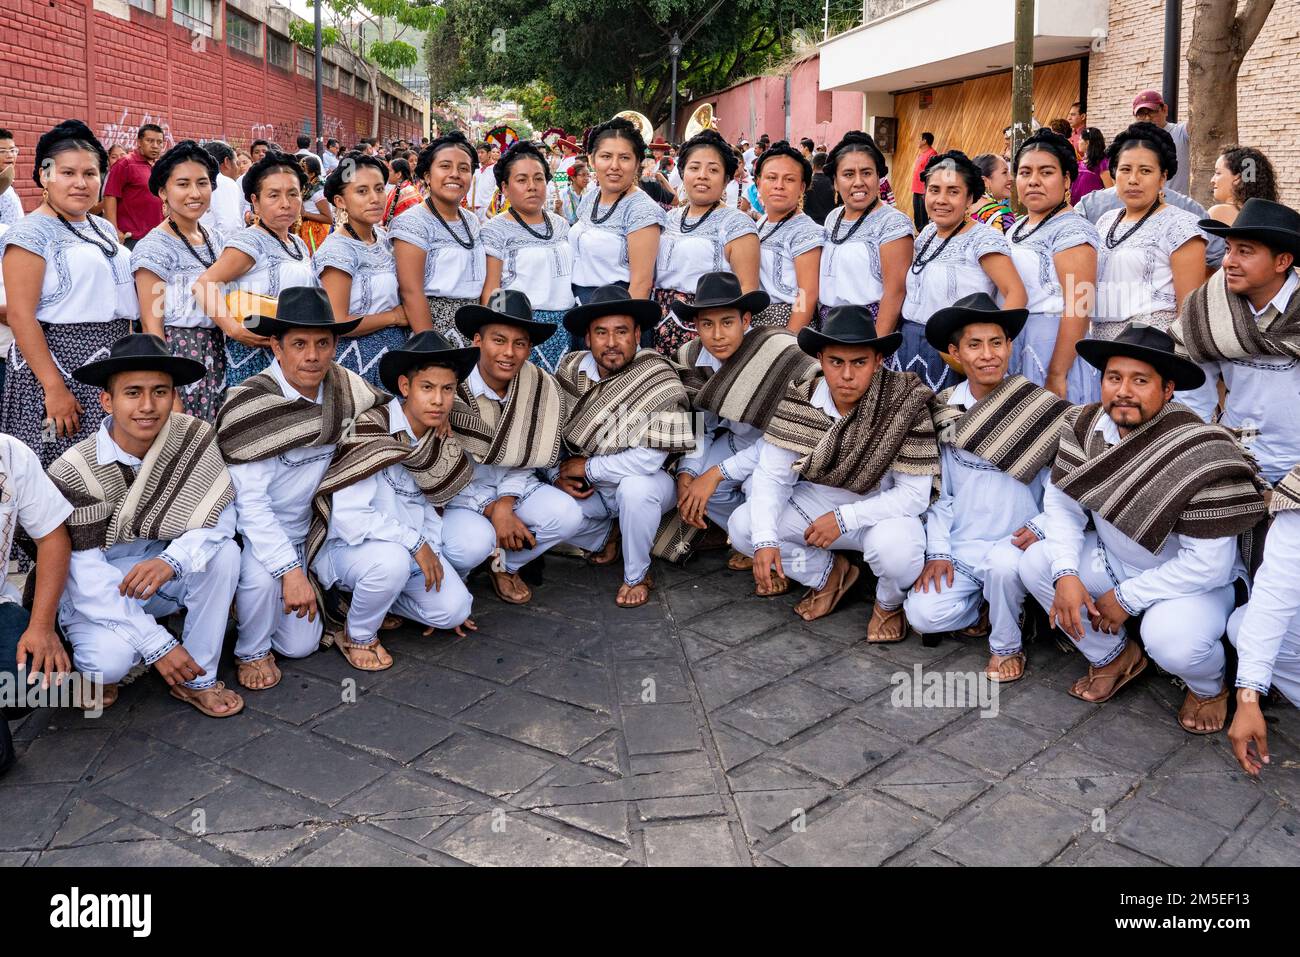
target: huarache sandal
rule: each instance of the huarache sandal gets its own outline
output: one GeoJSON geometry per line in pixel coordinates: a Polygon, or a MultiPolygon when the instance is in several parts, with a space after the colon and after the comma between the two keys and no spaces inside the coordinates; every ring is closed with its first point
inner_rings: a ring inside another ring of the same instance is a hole
{"type": "Polygon", "coordinates": [[[884,644],[901,642],[906,638],[907,624],[903,606],[890,610],[884,608],[877,603],[873,603],[873,613],[868,625],[867,636],[868,643],[884,644]]]}
{"type": "Polygon", "coordinates": [[[232,690],[227,690],[223,682],[219,681],[212,686],[202,689],[192,689],[180,684],[170,687],[170,695],[189,704],[205,715],[215,718],[223,718],[230,717],[242,711],[244,707],[244,699],[232,690]],[[217,701],[223,701],[230,706],[226,711],[216,711],[212,705],[217,701]]]}
{"type": "Polygon", "coordinates": [[[640,582],[630,586],[625,596],[616,596],[616,603],[619,607],[628,608],[639,607],[649,602],[650,594],[654,587],[653,577],[647,574],[640,582]],[[645,595],[639,600],[632,600],[631,596],[635,594],[641,594],[645,595]]]}
{"type": "Polygon", "coordinates": [[[596,566],[605,566],[613,564],[620,556],[620,545],[621,539],[616,526],[611,533],[610,537],[601,551],[588,554],[589,563],[596,566]]]}
{"type": "Polygon", "coordinates": [[[345,632],[335,636],[334,645],[338,647],[350,665],[358,670],[373,672],[385,670],[393,666],[393,659],[387,652],[377,638],[369,643],[359,643],[351,641],[345,632]]]}
{"type": "Polygon", "coordinates": [[[1026,655],[1022,652],[1018,652],[1008,655],[999,655],[995,653],[991,657],[990,662],[985,672],[985,676],[991,681],[999,683],[1012,683],[1024,677],[1026,666],[1026,655]],[[1018,660],[1020,667],[1019,672],[1012,676],[1002,676],[1001,666],[1018,660]],[[994,658],[998,659],[995,663],[994,658]]]}
{"type": "Polygon", "coordinates": [[[819,591],[810,589],[795,607],[794,612],[806,621],[816,620],[830,613],[854,584],[859,576],[859,569],[842,555],[836,554],[826,583],[819,591]]]}
{"type": "Polygon", "coordinates": [[[1077,680],[1069,690],[1070,695],[1090,703],[1103,703],[1110,700],[1116,693],[1144,671],[1149,661],[1135,643],[1130,642],[1120,656],[1127,655],[1130,648],[1137,652],[1135,656],[1130,655],[1131,660],[1124,664],[1118,672],[1104,673],[1090,664],[1087,675],[1077,680]],[[1106,694],[1098,697],[1090,697],[1086,694],[1091,691],[1096,682],[1113,682],[1106,694]]]}
{"type": "Polygon", "coordinates": [[[520,605],[528,603],[532,597],[531,590],[518,573],[500,572],[493,570],[488,573],[493,587],[498,598],[507,603],[520,605]]]}
{"type": "Polygon", "coordinates": [[[727,563],[727,569],[738,571],[750,570],[753,566],[753,558],[733,549],[730,554],[727,563]]]}
{"type": "Polygon", "coordinates": [[[239,662],[237,670],[237,679],[240,685],[250,690],[266,690],[278,684],[281,679],[282,675],[275,662],[273,653],[268,652],[266,656],[251,661],[239,662]]]}
{"type": "Polygon", "coordinates": [[[1189,689],[1178,716],[1180,726],[1188,733],[1198,735],[1212,734],[1222,730],[1226,723],[1228,690],[1226,688],[1218,694],[1207,698],[1202,698],[1196,695],[1189,689]],[[1217,727],[1201,729],[1196,726],[1203,711],[1219,710],[1217,727]]]}

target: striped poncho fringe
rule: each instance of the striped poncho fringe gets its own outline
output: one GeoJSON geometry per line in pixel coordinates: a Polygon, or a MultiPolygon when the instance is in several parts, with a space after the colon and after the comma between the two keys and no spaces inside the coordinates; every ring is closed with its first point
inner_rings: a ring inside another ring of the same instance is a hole
{"type": "Polygon", "coordinates": [[[1281,511],[1300,509],[1300,464],[1292,468],[1273,488],[1269,504],[1269,511],[1271,515],[1281,511]]]}
{"type": "Polygon", "coordinates": [[[937,436],[929,406],[933,395],[916,374],[877,369],[866,392],[853,411],[835,421],[810,402],[821,376],[789,388],[770,423],[764,437],[771,444],[798,453],[795,468],[805,480],[861,494],[874,490],[888,471],[933,477],[932,495],[937,495],[940,464],[937,436]]]}
{"type": "Polygon", "coordinates": [[[219,447],[228,464],[242,464],[264,460],[296,448],[336,444],[364,412],[390,400],[388,394],[373,387],[361,377],[332,363],[323,381],[323,401],[319,404],[300,396],[287,398],[276,380],[269,372],[260,373],[229,389],[216,423],[219,447]]]}
{"type": "Polygon", "coordinates": [[[765,429],[789,385],[811,378],[818,370],[818,363],[798,346],[796,337],[783,328],[753,328],[744,337],[737,351],[716,371],[696,364],[703,348],[703,342],[697,338],[682,346],[678,353],[681,380],[693,405],[726,419],[765,429]]]}
{"type": "Polygon", "coordinates": [[[224,509],[235,499],[233,483],[217,447],[215,430],[204,421],[176,412],[170,414],[132,479],[127,468],[115,462],[100,464],[97,459],[95,434],[67,450],[48,470],[49,476],[74,509],[66,522],[74,550],[104,548],[138,539],[170,541],[194,529],[214,527],[224,509]]]}
{"type": "Polygon", "coordinates": [[[1189,295],[1179,320],[1169,329],[1177,350],[1197,362],[1211,362],[1261,356],[1300,358],[1300,295],[1293,295],[1282,314],[1274,317],[1267,327],[1261,327],[1246,298],[1227,289],[1225,273],[1221,270],[1189,295]]]}
{"type": "Polygon", "coordinates": [[[979,456],[1022,483],[1028,484],[1055,459],[1060,434],[1076,407],[1021,376],[1013,375],[1007,377],[967,411],[948,403],[957,386],[943,391],[932,402],[932,413],[940,442],[979,456]]]}
{"type": "MultiPolygon", "coordinates": [[[[490,421],[484,416],[484,409],[470,391],[466,382],[460,383],[450,418],[452,428],[469,454],[481,464],[514,468],[545,468],[556,464],[560,456],[562,427],[564,423],[564,402],[560,387],[553,376],[531,363],[523,363],[510,383],[499,416],[490,421]]],[[[495,407],[496,403],[486,399],[483,403],[495,407]]]]}
{"type": "Polygon", "coordinates": [[[694,449],[694,426],[686,392],[672,363],[653,349],[641,349],[623,369],[596,382],[578,368],[588,352],[572,352],[563,359],[556,375],[565,397],[566,415],[563,438],[569,448],[579,455],[590,456],[614,454],[632,448],[651,448],[673,453],[694,449]]]}
{"type": "Polygon", "coordinates": [[[1059,489],[1154,554],[1158,554],[1171,533],[1206,539],[1238,536],[1251,531],[1266,515],[1261,479],[1225,428],[1207,424],[1183,404],[1172,402],[1114,446],[1109,446],[1097,426],[1106,412],[1099,403],[1082,407],[1072,427],[1063,430],[1051,480],[1059,489]]]}

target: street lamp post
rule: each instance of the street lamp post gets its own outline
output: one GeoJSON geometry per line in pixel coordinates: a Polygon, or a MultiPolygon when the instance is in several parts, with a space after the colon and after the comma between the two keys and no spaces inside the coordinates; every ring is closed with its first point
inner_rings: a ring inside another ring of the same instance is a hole
{"type": "Polygon", "coordinates": [[[671,87],[670,142],[675,146],[677,142],[677,101],[678,97],[677,82],[678,61],[683,48],[683,42],[678,32],[674,31],[670,41],[669,48],[671,59],[671,87]]]}
{"type": "Polygon", "coordinates": [[[314,76],[316,153],[318,157],[324,154],[323,121],[322,56],[322,33],[321,8],[323,0],[317,0],[313,3],[314,13],[314,76]]]}

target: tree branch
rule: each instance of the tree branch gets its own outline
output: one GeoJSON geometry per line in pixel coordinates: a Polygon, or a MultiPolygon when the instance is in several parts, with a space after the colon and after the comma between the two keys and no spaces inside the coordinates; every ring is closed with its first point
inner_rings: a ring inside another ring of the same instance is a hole
{"type": "Polygon", "coordinates": [[[1248,0],[1246,7],[1235,18],[1236,33],[1240,39],[1242,57],[1248,51],[1262,29],[1274,5],[1275,0],[1248,0]]]}

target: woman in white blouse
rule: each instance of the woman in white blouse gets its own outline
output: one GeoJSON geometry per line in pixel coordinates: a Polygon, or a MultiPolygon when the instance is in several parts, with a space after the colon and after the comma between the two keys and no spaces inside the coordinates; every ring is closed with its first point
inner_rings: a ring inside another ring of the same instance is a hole
{"type": "Polygon", "coordinates": [[[765,216],[758,224],[760,248],[760,284],[771,300],[769,306],[752,318],[753,324],[780,326],[795,332],[808,325],[816,311],[824,228],[801,210],[803,196],[811,182],[812,168],[808,159],[785,141],[779,141],[756,160],[755,177],[765,216]]]}
{"type": "Polygon", "coordinates": [[[695,330],[684,325],[670,308],[673,301],[693,302],[699,277],[707,272],[724,271],[736,274],[745,293],[759,289],[760,246],[756,227],[749,215],[722,203],[726,187],[735,175],[741,161],[718,133],[707,129],[688,140],[681,149],[679,156],[687,202],[668,214],[656,261],[654,297],[664,314],[654,334],[654,348],[672,358],[680,347],[696,337],[695,330]]]}
{"type": "Polygon", "coordinates": [[[392,247],[387,234],[379,224],[385,212],[385,185],[388,175],[387,165],[377,157],[356,152],[345,155],[324,182],[323,195],[329,203],[346,214],[345,224],[327,237],[313,257],[318,280],[329,298],[336,322],[359,318],[361,322],[337,342],[336,362],[382,389],[379,373],[381,358],[390,350],[404,346],[408,329],[406,313],[398,294],[398,283],[392,247]]]}
{"type": "Polygon", "coordinates": [[[519,290],[528,297],[536,321],[556,324],[556,331],[543,343],[534,343],[529,359],[553,374],[569,345],[569,334],[562,326],[564,312],[575,303],[572,288],[572,251],[568,241],[569,227],[566,219],[545,209],[550,169],[539,149],[530,141],[518,140],[493,167],[500,188],[509,204],[507,210],[489,220],[482,229],[482,240],[487,256],[487,276],[480,301],[485,306],[498,288],[519,290]]]}
{"type": "Polygon", "coordinates": [[[1098,262],[1097,303],[1093,314],[1091,337],[1112,340],[1134,317],[1167,331],[1186,297],[1206,281],[1205,250],[1207,240],[1195,215],[1163,202],[1163,187],[1178,168],[1176,145],[1169,133],[1151,123],[1135,123],[1115,138],[1107,152],[1117,194],[1125,205],[1102,215],[1096,225],[1102,241],[1098,262]]]}

